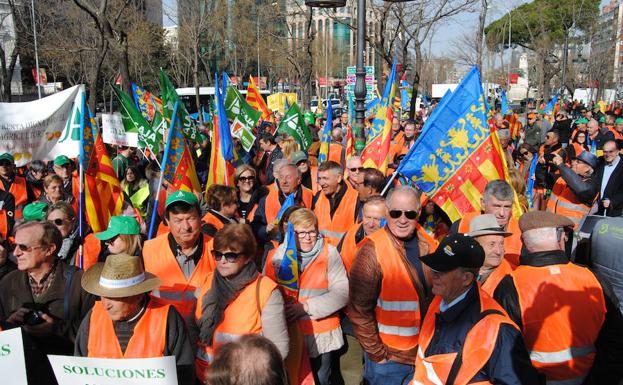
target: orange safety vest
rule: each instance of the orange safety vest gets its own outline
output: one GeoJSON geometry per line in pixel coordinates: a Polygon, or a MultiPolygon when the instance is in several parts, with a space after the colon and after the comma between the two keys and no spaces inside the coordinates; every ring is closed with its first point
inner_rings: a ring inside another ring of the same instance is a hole
{"type": "Polygon", "coordinates": [[[356,235],[362,225],[357,223],[348,230],[341,241],[342,247],[340,251],[340,255],[347,273],[350,273],[350,270],[355,257],[358,250],[358,245],[356,242],[356,235]]]}
{"type": "Polygon", "coordinates": [[[552,189],[551,194],[547,202],[546,211],[566,216],[574,222],[574,229],[577,229],[580,222],[589,212],[592,206],[587,205],[580,202],[575,194],[568,186],[565,180],[560,176],[556,181],[552,189]]]}
{"type": "Polygon", "coordinates": [[[513,267],[508,260],[504,258],[498,267],[493,270],[485,282],[481,284],[481,289],[492,297],[495,290],[502,279],[513,271],[513,267]]]}
{"type": "Polygon", "coordinates": [[[223,228],[225,224],[216,216],[210,212],[209,212],[202,218],[202,222],[212,225],[216,228],[217,231],[223,228]]]}
{"type": "Polygon", "coordinates": [[[375,253],[382,272],[381,290],[376,304],[375,313],[380,339],[386,345],[394,349],[403,351],[412,349],[417,345],[421,323],[420,304],[417,291],[403,259],[395,248],[386,230],[382,229],[366,237],[366,239],[374,242],[375,253]]]}
{"type": "Polygon", "coordinates": [[[208,237],[203,236],[203,253],[190,278],[186,279],[169,245],[168,232],[151,240],[146,241],[143,248],[143,258],[146,271],[154,274],[161,279],[161,286],[151,293],[154,302],[173,305],[186,320],[194,314],[196,303],[196,293],[205,284],[207,275],[215,270],[216,264],[211,254],[212,244],[208,237]]]}
{"type": "MultiPolygon", "coordinates": [[[[273,292],[277,288],[277,284],[269,278],[258,275],[257,279],[245,287],[241,292],[225,309],[223,319],[216,328],[210,346],[201,341],[197,342],[198,348],[196,354],[195,366],[197,378],[201,379],[201,383],[205,383],[206,375],[215,353],[221,346],[228,342],[235,341],[247,334],[258,334],[262,333],[261,312],[273,292]]],[[[213,273],[209,273],[205,284],[201,289],[195,314],[196,321],[200,320],[202,315],[202,300],[205,294],[211,289],[213,280],[213,273]]]]}
{"type": "Polygon", "coordinates": [[[330,215],[330,203],[327,197],[320,190],[317,194],[317,199],[313,210],[318,219],[318,225],[320,232],[330,244],[336,246],[349,228],[355,224],[355,212],[358,194],[356,190],[347,185],[347,189],[333,215],[330,215]]]}
{"type": "MultiPolygon", "coordinates": [[[[269,224],[274,223],[281,208],[282,204],[279,200],[279,189],[276,187],[270,189],[265,201],[265,215],[266,223],[269,224]]],[[[302,186],[301,187],[301,197],[297,197],[295,201],[302,201],[304,207],[309,208],[312,206],[313,195],[312,191],[302,186]]]]}
{"type": "MultiPolygon", "coordinates": [[[[10,187],[8,191],[14,197],[15,203],[15,219],[19,219],[22,218],[22,210],[28,199],[26,178],[16,175],[15,175],[10,187]]],[[[4,184],[0,182],[0,189],[4,190],[4,184]]]]}
{"type": "Polygon", "coordinates": [[[311,189],[313,194],[317,193],[319,189],[318,186],[318,168],[315,166],[311,166],[310,164],[310,170],[312,185],[312,189],[311,189]]]}
{"type": "MultiPolygon", "coordinates": [[[[499,312],[487,315],[473,326],[467,334],[462,347],[462,363],[455,378],[454,385],[478,385],[493,384],[489,381],[470,382],[486,364],[489,360],[494,350],[501,324],[508,324],[516,327],[497,302],[479,288],[481,312],[491,310],[499,312]]],[[[435,385],[446,383],[451,369],[458,352],[425,356],[426,351],[435,333],[435,320],[440,309],[441,297],[435,295],[424,321],[420,335],[418,351],[415,363],[415,371],[412,385],[435,385]]]]}
{"type": "MultiPolygon", "coordinates": [[[[521,240],[521,231],[519,227],[518,220],[512,217],[511,217],[507,226],[507,231],[511,233],[511,236],[505,237],[504,241],[505,255],[505,259],[509,261],[513,267],[519,266],[519,258],[523,244],[521,240]]],[[[461,219],[458,232],[466,234],[469,233],[470,224],[472,219],[481,213],[471,212],[473,213],[466,213],[461,219]]]]}
{"type": "Polygon", "coordinates": [[[2,239],[7,239],[9,235],[9,221],[8,217],[7,210],[0,210],[0,234],[2,237],[2,239]]]}
{"type": "MultiPolygon", "coordinates": [[[[86,270],[98,262],[98,258],[101,251],[101,242],[96,238],[94,233],[90,233],[84,238],[83,247],[83,264],[82,269],[86,270]]],[[[76,256],[75,264],[78,268],[80,262],[78,256],[76,256]]]]}
{"type": "Polygon", "coordinates": [[[160,305],[150,301],[147,305],[144,313],[135,326],[133,334],[128,343],[125,352],[122,351],[111,320],[100,301],[96,301],[92,309],[90,320],[90,327],[88,339],[88,357],[117,359],[124,358],[151,358],[164,356],[167,333],[167,320],[170,305],[160,305]]]}
{"type": "Polygon", "coordinates": [[[587,269],[570,263],[537,267],[521,265],[511,273],[518,295],[521,312],[522,332],[533,365],[537,370],[545,375],[548,381],[565,381],[565,384],[581,384],[591,368],[595,357],[594,343],[603,324],[606,310],[602,288],[594,275],[587,269]]]}
{"type": "Polygon", "coordinates": [[[343,166],[344,166],[345,148],[341,144],[332,142],[329,145],[329,149],[328,160],[333,161],[343,166]]]}

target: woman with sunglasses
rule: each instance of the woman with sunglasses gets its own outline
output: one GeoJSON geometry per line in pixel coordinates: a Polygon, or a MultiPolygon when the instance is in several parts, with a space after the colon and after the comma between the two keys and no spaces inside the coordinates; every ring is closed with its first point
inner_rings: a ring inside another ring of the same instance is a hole
{"type": "Polygon", "coordinates": [[[205,383],[207,371],[214,355],[225,342],[237,340],[247,334],[261,334],[276,345],[283,358],[287,357],[289,340],[284,311],[284,302],[276,283],[271,279],[260,275],[253,260],[256,250],[256,241],[249,226],[245,224],[233,224],[223,227],[214,236],[212,254],[216,262],[216,270],[209,274],[198,298],[195,316],[199,334],[196,364],[197,376],[201,382],[205,383]]]}
{"type": "MultiPolygon", "coordinates": [[[[347,273],[337,249],[324,241],[318,230],[318,221],[312,210],[302,208],[290,213],[289,221],[293,226],[296,238],[297,256],[299,267],[299,294],[296,300],[291,298],[286,305],[286,315],[288,324],[297,322],[303,334],[310,358],[315,383],[319,385],[338,384],[343,382],[339,368],[339,351],[345,343],[340,323],[339,310],[345,306],[348,300],[349,292],[347,273]]],[[[286,253],[286,244],[282,243],[272,257],[265,263],[265,275],[273,279],[280,275],[281,264],[286,253]]]]}
{"type": "Polygon", "coordinates": [[[267,189],[262,186],[258,186],[255,169],[246,163],[237,167],[234,176],[234,184],[236,188],[238,196],[238,213],[242,222],[247,223],[252,221],[260,199],[268,193],[267,189]]]}
{"type": "Polygon", "coordinates": [[[75,257],[80,245],[80,240],[76,216],[74,209],[69,203],[62,201],[58,201],[48,207],[46,218],[47,221],[53,223],[59,230],[63,238],[62,244],[60,249],[58,252],[57,257],[69,264],[75,264],[75,257]]]}
{"type": "Polygon", "coordinates": [[[577,131],[573,136],[571,142],[571,146],[568,147],[568,156],[570,160],[578,156],[581,152],[586,151],[590,151],[590,148],[587,143],[587,133],[582,131],[577,131]]]}

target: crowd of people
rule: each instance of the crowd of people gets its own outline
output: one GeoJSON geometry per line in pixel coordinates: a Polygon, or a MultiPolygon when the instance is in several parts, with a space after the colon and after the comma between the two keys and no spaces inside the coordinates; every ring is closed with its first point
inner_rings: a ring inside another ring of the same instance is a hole
{"type": "MultiPolygon", "coordinates": [[[[318,163],[319,133],[325,125],[324,115],[304,114],[315,143],[305,151],[289,136],[275,133],[276,123],[264,122],[256,126],[256,146],[235,169],[232,185],[203,185],[203,191],[172,190],[165,181],[162,205],[154,207],[159,178],[157,166],[131,147],[112,148],[113,164],[124,192],[123,209],[100,233],[82,227],[78,175],[74,160],[62,155],[49,162],[37,160],[18,168],[11,153],[0,154],[0,328],[22,328],[28,379],[30,384],[56,384],[46,354],[107,358],[139,358],[175,356],[178,384],[243,385],[298,385],[312,378],[317,385],[345,385],[341,361],[358,362],[359,380],[368,385],[431,384],[523,384],[580,385],[619,384],[623,379],[623,334],[621,240],[623,211],[623,118],[620,105],[586,107],[570,101],[557,106],[552,123],[544,113],[529,112],[523,125],[517,114],[494,114],[489,122],[504,151],[510,179],[489,181],[481,192],[481,212],[469,213],[452,223],[442,209],[416,187],[394,180],[383,195],[389,177],[415,142],[434,106],[420,110],[415,120],[393,118],[388,172],[363,166],[360,156],[347,156],[348,117],[346,113],[330,122],[332,139],[326,161],[318,163]],[[282,280],[288,258],[296,258],[297,287],[295,296],[282,280]],[[586,218],[604,216],[598,236],[594,236],[586,218]],[[287,234],[294,234],[296,249],[293,256],[287,234]],[[158,234],[147,240],[148,229],[153,226],[158,234]]],[[[205,184],[209,144],[196,143],[198,176],[205,184]]]]}

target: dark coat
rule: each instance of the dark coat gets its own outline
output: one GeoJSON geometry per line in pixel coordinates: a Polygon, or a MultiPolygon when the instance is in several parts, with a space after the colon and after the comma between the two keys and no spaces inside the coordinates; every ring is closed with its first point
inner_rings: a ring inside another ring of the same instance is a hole
{"type": "MultiPolygon", "coordinates": [[[[619,162],[609,179],[604,191],[604,194],[598,198],[598,208],[597,215],[603,215],[604,211],[604,208],[601,201],[606,198],[610,200],[610,206],[606,212],[607,216],[621,216],[623,213],[623,158],[619,157],[619,162]]],[[[602,158],[602,160],[598,165],[592,178],[592,182],[597,192],[601,192],[601,186],[602,178],[604,173],[605,163],[602,158]]]]}

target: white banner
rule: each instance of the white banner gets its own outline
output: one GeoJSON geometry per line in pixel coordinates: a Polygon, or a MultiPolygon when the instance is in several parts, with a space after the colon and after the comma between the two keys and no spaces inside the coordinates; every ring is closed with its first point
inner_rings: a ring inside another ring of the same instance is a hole
{"type": "Polygon", "coordinates": [[[79,133],[81,114],[81,101],[84,90],[84,85],[79,85],[41,99],[29,102],[17,103],[0,103],[0,153],[8,152],[13,154],[17,166],[22,166],[33,160],[52,160],[60,154],[70,157],[77,157],[79,153],[79,133]]]}
{"type": "Polygon", "coordinates": [[[104,143],[123,146],[138,147],[138,133],[132,132],[126,132],[122,122],[121,114],[117,113],[112,114],[101,114],[102,124],[102,134],[104,143]]]}
{"type": "Polygon", "coordinates": [[[145,384],[156,385],[177,385],[177,374],[174,356],[138,359],[112,359],[77,357],[67,356],[47,355],[52,367],[59,385],[141,385],[145,384]]]}
{"type": "Polygon", "coordinates": [[[3,373],[5,380],[10,380],[10,383],[16,385],[28,385],[27,379],[21,330],[20,328],[15,328],[7,331],[0,332],[0,373],[3,373]]]}

